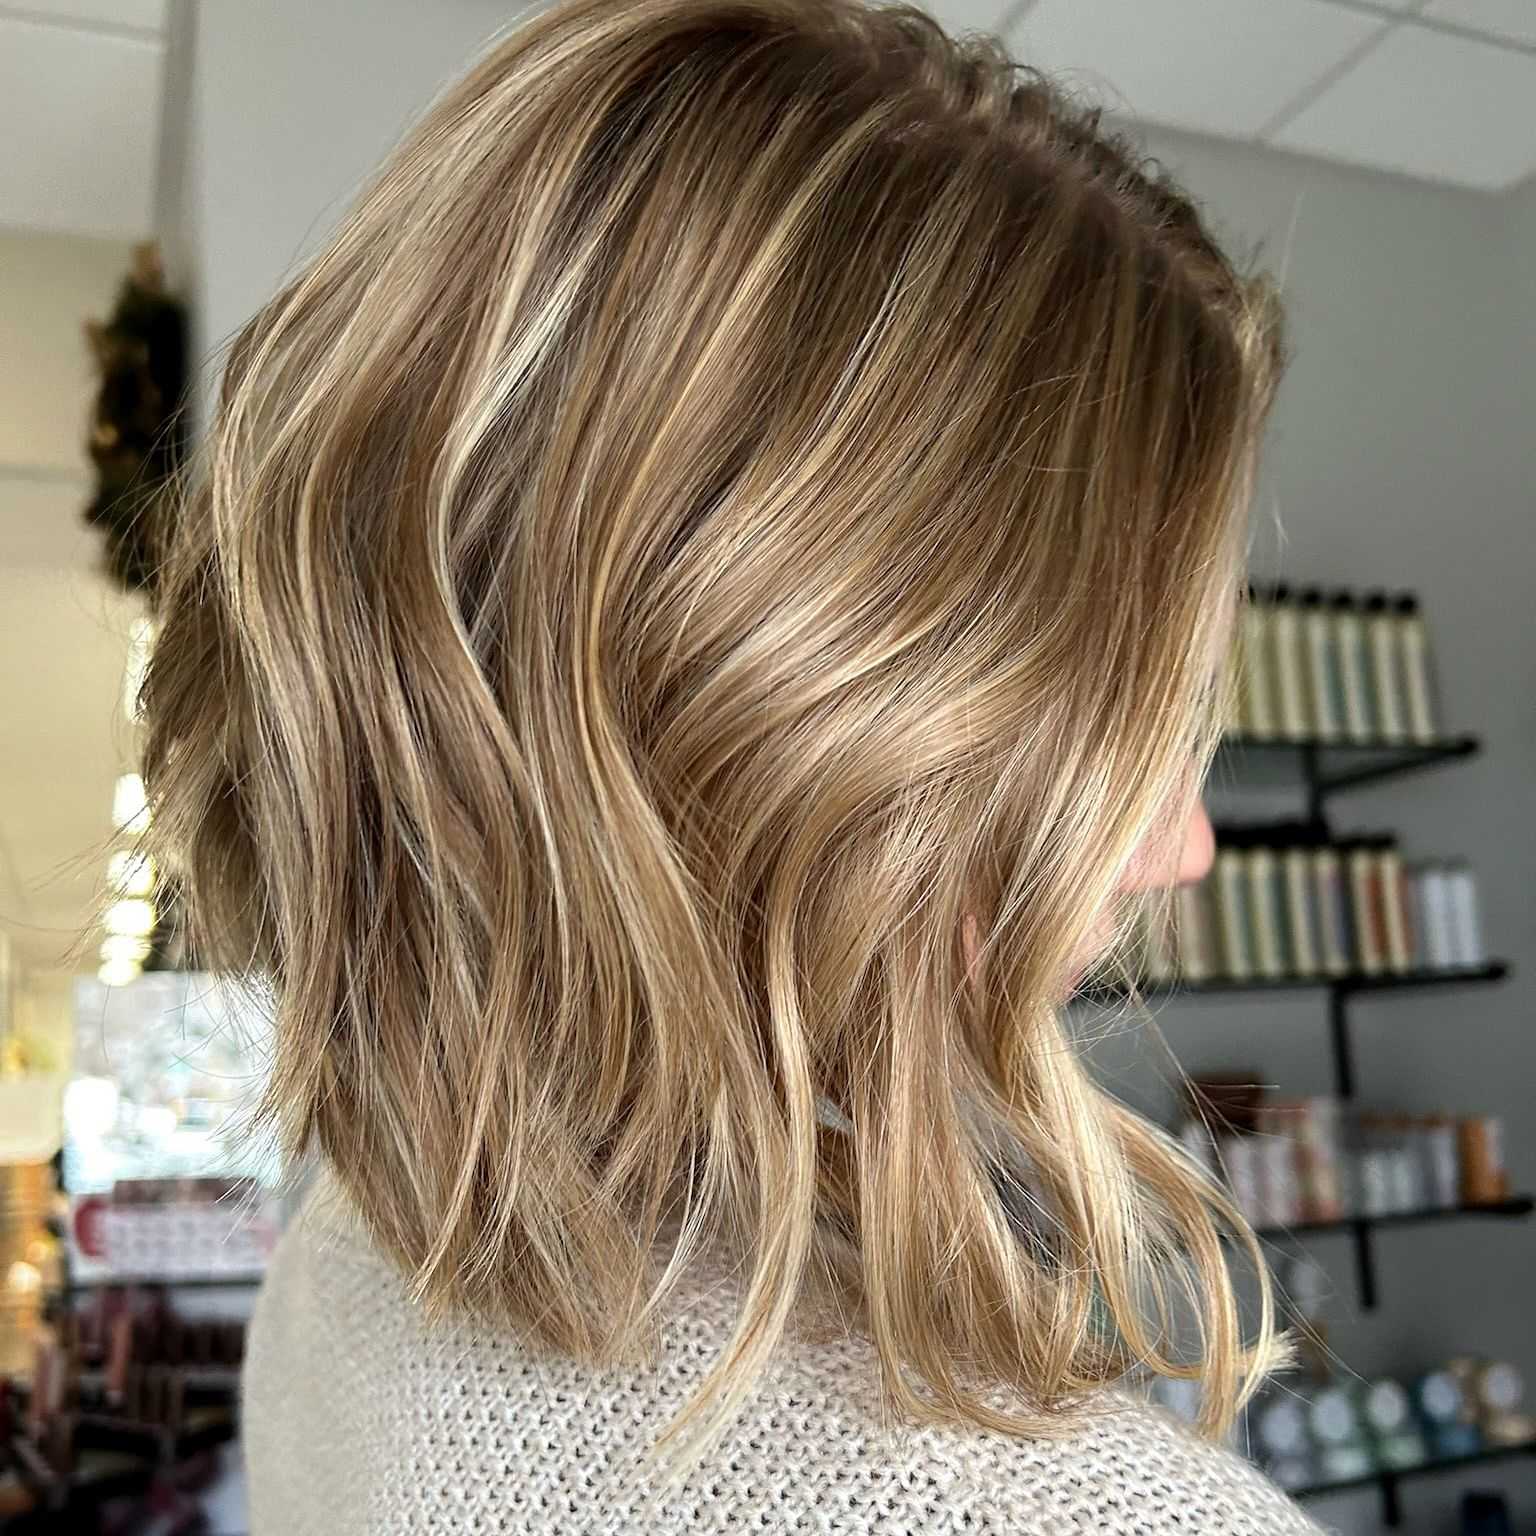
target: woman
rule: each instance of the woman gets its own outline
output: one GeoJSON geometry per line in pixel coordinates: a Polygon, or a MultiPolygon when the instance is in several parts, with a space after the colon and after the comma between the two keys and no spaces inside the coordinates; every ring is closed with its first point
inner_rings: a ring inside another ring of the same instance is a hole
{"type": "Polygon", "coordinates": [[[206,469],[176,536],[148,696],[154,825],[185,884],[196,944],[232,972],[270,976],[278,997],[270,1114],[326,1175],[276,1259],[253,1331],[246,1422],[256,1532],[407,1532],[1294,1532],[1313,1528],[1251,1469],[1118,1391],[1132,1368],[1202,1380],[1205,1431],[1217,1435],[1278,1355],[1266,1299],[1256,1338],[1243,1339],[1226,1254],[1252,1236],[1169,1140],[1092,1085],[1055,1016],[1077,977],[1119,934],[1127,894],[1204,870],[1210,839],[1198,802],[1244,541],[1244,500],[1280,351],[1271,297],[1233,272],[1185,197],[1041,81],[914,13],[829,0],[574,0],[515,31],[419,123],[324,251],[246,328],[231,357],[206,469]]]}

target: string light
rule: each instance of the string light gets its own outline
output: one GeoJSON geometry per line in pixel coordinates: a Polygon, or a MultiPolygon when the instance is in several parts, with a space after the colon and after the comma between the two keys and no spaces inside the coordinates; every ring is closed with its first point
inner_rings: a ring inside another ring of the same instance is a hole
{"type": "Polygon", "coordinates": [[[113,935],[146,938],[154,932],[157,916],[153,903],[143,898],[128,898],[114,902],[107,910],[104,926],[108,934],[113,935]]]}
{"type": "Polygon", "coordinates": [[[142,967],[135,961],[128,959],[114,959],[103,962],[97,971],[98,980],[108,987],[118,987],[128,985],[137,979],[142,972],[142,967]]]}
{"type": "Polygon", "coordinates": [[[106,962],[128,961],[137,964],[142,962],[150,954],[151,944],[149,938],[123,934],[109,934],[100,945],[100,958],[106,962]]]}
{"type": "Polygon", "coordinates": [[[127,851],[120,851],[111,855],[108,868],[109,883],[113,891],[122,896],[147,896],[152,893],[154,882],[154,865],[148,855],[127,851]]]}
{"type": "Polygon", "coordinates": [[[136,773],[128,773],[119,777],[115,784],[113,800],[113,820],[117,830],[141,832],[147,827],[149,815],[145,786],[142,777],[136,773]]]}

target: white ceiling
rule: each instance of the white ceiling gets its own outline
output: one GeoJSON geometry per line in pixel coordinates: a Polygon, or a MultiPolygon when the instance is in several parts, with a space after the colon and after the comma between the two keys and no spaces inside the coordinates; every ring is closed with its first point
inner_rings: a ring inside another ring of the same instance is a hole
{"type": "MultiPolygon", "coordinates": [[[[1330,159],[1493,192],[1510,188],[1536,170],[1536,0],[1127,0],[1019,0],[1007,15],[1007,41],[1022,61],[1069,78],[1125,117],[1226,137],[1268,143],[1330,159]]],[[[939,14],[970,26],[993,26],[992,0],[947,0],[939,14]]]]}
{"type": "Polygon", "coordinates": [[[129,239],[142,238],[151,228],[159,131],[166,0],[28,0],[25,5],[0,4],[0,145],[0,225],[43,231],[129,239]]]}
{"type": "MultiPolygon", "coordinates": [[[[1536,0],[931,0],[936,14],[957,27],[1002,31],[1024,61],[1066,76],[1125,116],[1478,189],[1505,190],[1536,171],[1536,0]]],[[[0,142],[22,150],[0,156],[0,226],[138,239],[151,229],[160,135],[161,94],[169,0],[0,0],[0,142]]],[[[359,26],[367,24],[366,0],[354,0],[359,26]]]]}
{"type": "MultiPolygon", "coordinates": [[[[1486,190],[1505,190],[1536,171],[1536,0],[1069,0],[1024,0],[1009,18],[1008,41],[1024,63],[1071,78],[1124,117],[1279,146],[1333,160],[1486,190]]],[[[971,25],[987,25],[981,15],[962,18],[971,25]]]]}

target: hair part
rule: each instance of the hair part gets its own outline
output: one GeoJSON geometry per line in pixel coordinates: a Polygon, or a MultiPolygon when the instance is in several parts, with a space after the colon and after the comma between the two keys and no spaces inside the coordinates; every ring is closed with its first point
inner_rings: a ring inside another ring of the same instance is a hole
{"type": "Polygon", "coordinates": [[[516,1327],[548,1346],[601,1362],[653,1348],[666,1290],[701,1244],[728,1241],[747,1281],[736,1336],[675,1431],[695,1447],[733,1412],[808,1290],[829,1288],[878,1348],[888,1398],[907,1414],[1030,1432],[1134,1362],[1205,1381],[1205,1425],[1223,1426],[1275,1356],[1268,1288],[1256,1339],[1244,1342],[1223,1236],[1257,1252],[1240,1216],[1164,1135],[1094,1086],[1057,1017],[1061,980],[1139,841],[1197,784],[1212,746],[1208,685],[1240,570],[1251,459],[1280,364],[1271,294],[1234,273],[1181,192],[1042,80],[982,41],[954,42],[921,13],[827,0],[575,0],[516,29],[426,114],[323,250],[242,331],[166,571],[146,697],[153,834],[185,885],[194,943],[209,963],[275,984],[276,1060],[266,1103],[294,1155],[315,1144],[425,1304],[516,1327]],[[1192,1355],[1172,1341],[1182,1306],[1200,1325],[1192,1355]]]}

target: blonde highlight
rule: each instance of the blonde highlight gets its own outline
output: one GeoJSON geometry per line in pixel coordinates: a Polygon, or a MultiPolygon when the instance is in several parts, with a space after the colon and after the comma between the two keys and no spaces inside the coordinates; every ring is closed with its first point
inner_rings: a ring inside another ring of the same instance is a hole
{"type": "Polygon", "coordinates": [[[1134,1362],[1205,1379],[1205,1424],[1223,1425],[1275,1355],[1267,1287],[1257,1338],[1244,1341],[1224,1243],[1253,1244],[1238,1216],[1165,1137],[1094,1086],[1057,1017],[1060,980],[1133,851],[1210,755],[1209,675],[1240,566],[1247,477],[1280,364],[1273,297],[1232,270],[1181,193],[1048,85],[982,42],[955,43],[920,13],[827,0],[574,0],[538,17],[494,48],[415,128],[324,250],[243,330],[161,583],[161,630],[145,693],[154,838],[184,884],[195,944],[213,964],[274,982],[278,1044],[267,1106],[296,1155],[314,1143],[425,1304],[518,1328],[550,1347],[602,1362],[651,1349],[668,1286],[706,1242],[738,1252],[747,1284],[737,1334],[678,1433],[694,1446],[731,1414],[808,1293],[825,1293],[878,1347],[888,1399],[906,1414],[1030,1432],[1134,1362]],[[1187,1301],[1201,1329],[1193,1356],[1173,1349],[1173,1315],[1187,1301]]]}

